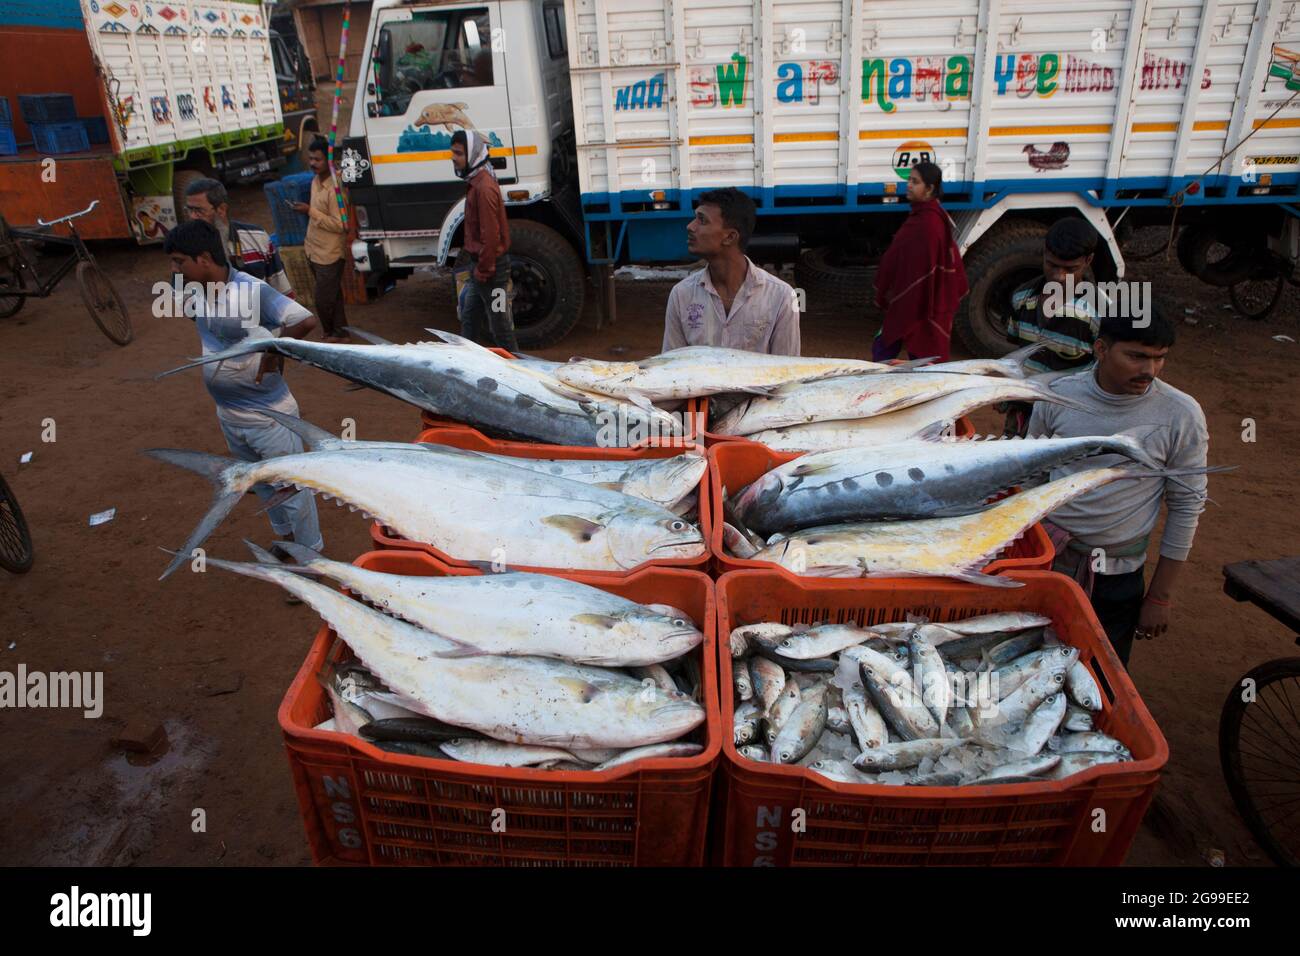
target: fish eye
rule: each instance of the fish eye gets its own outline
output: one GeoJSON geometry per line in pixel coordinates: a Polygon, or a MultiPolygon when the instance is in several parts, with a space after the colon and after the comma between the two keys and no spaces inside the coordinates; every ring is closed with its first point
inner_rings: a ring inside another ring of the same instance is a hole
{"type": "Polygon", "coordinates": [[[780,755],[781,760],[785,761],[789,759],[791,755],[789,751],[783,751],[780,755]]]}
{"type": "Polygon", "coordinates": [[[684,531],[687,527],[687,523],[681,520],[675,520],[670,525],[670,530],[679,532],[684,531]]]}
{"type": "Polygon", "coordinates": [[[683,627],[687,626],[688,622],[684,619],[673,619],[672,624],[678,627],[683,627]]]}

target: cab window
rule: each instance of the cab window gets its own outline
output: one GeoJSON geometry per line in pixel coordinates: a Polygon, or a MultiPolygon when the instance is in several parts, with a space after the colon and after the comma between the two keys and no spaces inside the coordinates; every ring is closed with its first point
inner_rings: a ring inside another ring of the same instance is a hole
{"type": "Polygon", "coordinates": [[[377,92],[381,116],[397,116],[406,113],[413,95],[424,90],[494,86],[489,10],[484,7],[441,12],[416,11],[411,20],[386,23],[381,27],[374,58],[377,68],[377,92]]]}
{"type": "Polygon", "coordinates": [[[544,22],[548,54],[551,59],[559,59],[567,56],[567,41],[565,33],[562,10],[558,4],[546,6],[543,11],[544,22]]]}

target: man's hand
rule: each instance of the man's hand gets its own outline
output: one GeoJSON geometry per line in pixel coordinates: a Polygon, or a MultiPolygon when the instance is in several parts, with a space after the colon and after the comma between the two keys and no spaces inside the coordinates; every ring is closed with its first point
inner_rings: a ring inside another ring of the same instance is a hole
{"type": "Polygon", "coordinates": [[[1171,607],[1144,599],[1140,612],[1137,626],[1134,633],[1134,638],[1138,640],[1146,640],[1153,639],[1165,633],[1168,629],[1171,607]]]}
{"type": "Polygon", "coordinates": [[[299,201],[293,201],[289,203],[295,211],[303,215],[309,215],[310,211],[310,207],[308,203],[299,201]]]}
{"type": "Polygon", "coordinates": [[[283,356],[272,353],[264,353],[262,357],[258,373],[255,380],[256,384],[261,384],[263,376],[268,373],[281,373],[283,368],[283,356]]]}

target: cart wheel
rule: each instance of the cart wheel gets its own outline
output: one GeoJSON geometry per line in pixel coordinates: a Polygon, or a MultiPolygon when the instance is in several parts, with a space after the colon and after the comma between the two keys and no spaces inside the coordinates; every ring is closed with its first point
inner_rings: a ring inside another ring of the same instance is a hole
{"type": "Polygon", "coordinates": [[[16,266],[12,268],[0,268],[0,318],[8,318],[19,312],[26,303],[26,295],[6,295],[4,291],[9,290],[21,291],[26,288],[24,273],[21,267],[16,266]]]}
{"type": "Polygon", "coordinates": [[[133,332],[127,311],[112,283],[93,260],[83,260],[77,265],[76,276],[85,306],[100,329],[114,343],[124,346],[133,340],[133,332]]]}
{"type": "Polygon", "coordinates": [[[1230,298],[1234,308],[1239,315],[1250,320],[1260,320],[1271,314],[1277,307],[1285,287],[1285,278],[1279,274],[1267,274],[1257,278],[1252,277],[1229,287],[1230,298]]]}
{"type": "Polygon", "coordinates": [[[1223,774],[1234,803],[1257,842],[1278,865],[1294,867],[1300,864],[1300,666],[1300,657],[1272,661],[1258,666],[1241,678],[1228,696],[1221,715],[1219,747],[1223,774]]]}
{"type": "Polygon", "coordinates": [[[31,568],[34,557],[31,539],[27,525],[16,500],[4,479],[0,476],[0,567],[14,573],[24,573],[31,568]]]}

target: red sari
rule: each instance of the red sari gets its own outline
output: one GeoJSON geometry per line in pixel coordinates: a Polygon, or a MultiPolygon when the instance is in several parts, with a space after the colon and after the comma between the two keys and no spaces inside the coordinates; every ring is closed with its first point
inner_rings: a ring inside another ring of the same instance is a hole
{"type": "Polygon", "coordinates": [[[939,362],[948,360],[951,329],[955,312],[968,287],[962,260],[953,236],[952,222],[937,200],[911,203],[911,212],[898,231],[880,262],[875,281],[877,307],[886,313],[878,344],[896,356],[900,346],[905,346],[911,358],[936,357],[939,362]]]}

